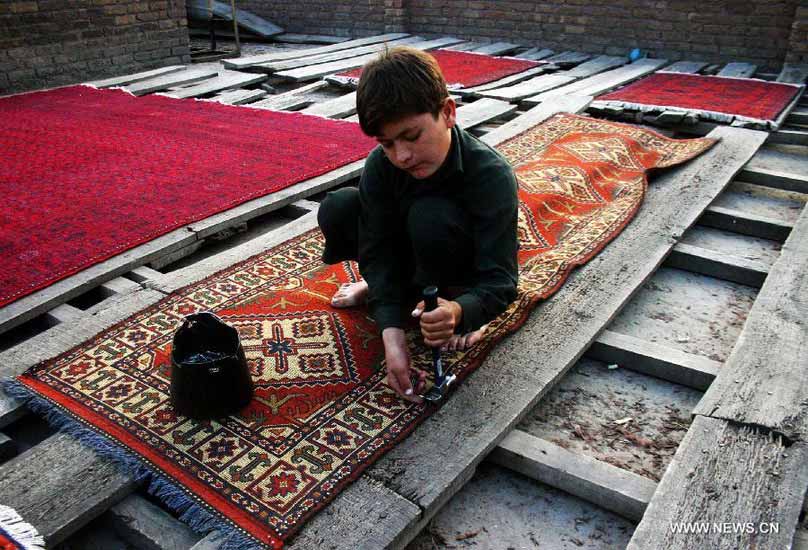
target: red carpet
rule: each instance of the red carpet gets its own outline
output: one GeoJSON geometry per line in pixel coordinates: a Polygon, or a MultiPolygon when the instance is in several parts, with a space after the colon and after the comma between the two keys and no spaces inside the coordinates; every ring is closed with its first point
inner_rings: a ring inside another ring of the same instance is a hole
{"type": "Polygon", "coordinates": [[[642,110],[662,110],[674,108],[712,113],[725,116],[711,117],[716,120],[728,122],[727,114],[743,120],[756,121],[774,121],[800,90],[801,86],[747,79],[658,72],[616,91],[597,97],[598,101],[619,102],[627,107],[642,110]]]}
{"type": "MultiPolygon", "coordinates": [[[[90,445],[100,433],[120,445],[121,453],[138,458],[151,472],[155,491],[171,495],[171,501],[190,522],[206,522],[208,512],[234,531],[248,533],[254,544],[280,546],[311,516],[436,409],[431,405],[403,402],[386,384],[381,364],[382,341],[365,308],[333,309],[329,298],[342,283],[358,279],[357,267],[349,262],[331,266],[321,264],[323,237],[316,229],[180,290],[59,357],[36,366],[20,377],[20,382],[45,400],[30,402],[36,410],[50,415],[57,409],[94,432],[74,428],[72,432],[90,445]],[[200,422],[176,415],[168,400],[171,337],[184,315],[203,310],[214,311],[239,330],[255,385],[254,401],[238,414],[218,421],[200,422]]],[[[632,218],[644,198],[647,170],[682,163],[713,145],[710,139],[672,140],[641,128],[561,114],[498,147],[516,168],[520,186],[519,237],[519,298],[500,316],[491,322],[482,341],[468,350],[443,353],[446,369],[462,380],[481,365],[489,349],[523,324],[535,303],[556,291],[573,269],[600,251],[632,218]]],[[[432,356],[413,325],[408,336],[414,365],[429,372],[432,356]]],[[[250,540],[240,540],[231,547],[246,550],[250,540]]],[[[384,521],[369,510],[366,522],[384,521]]]]}
{"type": "Polygon", "coordinates": [[[0,98],[0,191],[3,197],[0,232],[0,307],[121,252],[182,226],[329,171],[365,156],[376,143],[362,134],[357,124],[292,113],[284,113],[157,96],[136,98],[121,90],[100,90],[79,86],[0,98]]]}
{"type": "MultiPolygon", "coordinates": [[[[449,88],[452,89],[472,87],[488,83],[529,69],[543,64],[542,62],[506,57],[499,57],[468,52],[438,49],[429,53],[437,60],[449,88]]],[[[363,68],[360,68],[341,73],[331,78],[356,86],[363,68]]]]}

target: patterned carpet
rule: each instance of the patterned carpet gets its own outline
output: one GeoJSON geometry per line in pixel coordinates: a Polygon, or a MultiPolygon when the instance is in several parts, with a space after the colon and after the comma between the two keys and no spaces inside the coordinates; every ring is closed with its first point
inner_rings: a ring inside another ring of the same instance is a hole
{"type": "MultiPolygon", "coordinates": [[[[45,401],[34,401],[35,408],[57,410],[115,442],[186,497],[185,514],[212,514],[255,543],[277,547],[350,481],[433,412],[434,406],[403,401],[385,384],[380,337],[365,309],[332,309],[329,298],[342,282],[355,281],[360,276],[352,262],[327,267],[320,260],[324,238],[316,229],[182,289],[57,358],[34,367],[18,379],[45,401]],[[239,414],[217,421],[202,422],[176,416],[168,400],[171,336],[185,314],[211,309],[239,330],[256,387],[254,401],[239,414]]],[[[622,230],[640,206],[646,187],[646,171],[685,162],[713,145],[712,139],[674,141],[644,129],[567,114],[556,116],[498,147],[516,168],[520,184],[520,278],[518,299],[491,324],[483,341],[469,350],[444,353],[445,366],[462,380],[476,369],[496,342],[522,324],[535,303],[558,289],[574,266],[586,262],[622,230]]],[[[432,357],[413,326],[408,333],[414,365],[429,371],[432,357]]]]}
{"type": "Polygon", "coordinates": [[[212,102],[174,99],[155,95],[137,98],[121,90],[98,90],[84,85],[0,98],[0,193],[4,197],[0,215],[0,302],[2,306],[86,268],[185,225],[364,158],[376,143],[362,134],[357,124],[307,115],[230,106],[212,102]]]}

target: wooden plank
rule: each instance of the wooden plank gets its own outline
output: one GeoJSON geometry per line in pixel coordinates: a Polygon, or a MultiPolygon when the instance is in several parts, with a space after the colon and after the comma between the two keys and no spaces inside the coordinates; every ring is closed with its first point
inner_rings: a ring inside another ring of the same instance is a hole
{"type": "Polygon", "coordinates": [[[784,435],[791,440],[804,440],[808,426],[808,379],[805,375],[805,369],[808,364],[808,302],[805,298],[808,294],[808,211],[804,209],[772,268],[748,316],[742,332],[719,377],[702,399],[695,412],[735,422],[765,427],[784,435]]]}
{"type": "Polygon", "coordinates": [[[564,95],[589,95],[596,96],[628,83],[652,72],[668,62],[662,59],[640,59],[634,63],[593,76],[525,99],[526,104],[531,105],[557,98],[564,95]]]}
{"type": "Polygon", "coordinates": [[[17,454],[17,447],[15,442],[5,434],[0,433],[0,460],[5,460],[17,454]]]}
{"type": "Polygon", "coordinates": [[[722,252],[682,243],[678,243],[666,261],[666,266],[673,267],[760,289],[769,271],[769,266],[761,262],[722,252]]]}
{"type": "Polygon", "coordinates": [[[132,494],[110,508],[109,513],[116,533],[135,548],[145,550],[185,550],[191,547],[202,538],[187,526],[141,496],[132,494]]]}
{"type": "Polygon", "coordinates": [[[236,90],[224,91],[217,94],[208,100],[211,101],[232,105],[240,105],[250,103],[265,97],[268,93],[264,90],[260,89],[238,89],[236,90]]]}
{"type": "MultiPolygon", "coordinates": [[[[283,33],[284,29],[253,13],[245,10],[236,8],[236,19],[239,27],[243,28],[257,35],[265,38],[274,36],[283,33]]],[[[233,21],[233,12],[231,4],[215,0],[186,0],[186,9],[190,12],[202,12],[201,19],[205,20],[209,18],[211,7],[214,16],[229,21],[233,21]]]]}
{"type": "Polygon", "coordinates": [[[310,99],[303,99],[306,94],[313,92],[328,86],[328,83],[324,81],[318,81],[283,93],[273,95],[249,106],[254,107],[278,110],[295,108],[293,106],[307,105],[314,102],[310,99]]]}
{"type": "Polygon", "coordinates": [[[458,44],[447,46],[443,49],[458,51],[469,51],[479,47],[484,44],[481,42],[473,42],[462,42],[458,44]]]}
{"type": "Polygon", "coordinates": [[[480,92],[492,89],[505,87],[514,85],[518,83],[537,76],[555,67],[549,63],[541,66],[535,67],[510,76],[491,82],[473,87],[465,88],[453,89],[452,92],[462,97],[475,97],[480,92]]]}
{"type": "Polygon", "coordinates": [[[486,122],[516,111],[517,106],[506,102],[488,98],[484,98],[464,105],[458,108],[456,119],[458,124],[465,129],[469,129],[486,122]]]}
{"type": "Polygon", "coordinates": [[[265,81],[268,77],[265,75],[222,70],[215,78],[208,79],[199,84],[164,94],[179,99],[185,98],[198,97],[216,92],[238,88],[255,84],[265,81]]]}
{"type": "Polygon", "coordinates": [[[89,448],[66,434],[56,434],[10,461],[0,465],[0,502],[13,508],[44,537],[48,548],[53,547],[137,488],[130,476],[125,475],[110,461],[102,458],[89,448]]]}
{"type": "MultiPolygon", "coordinates": [[[[99,308],[88,314],[83,315],[80,322],[59,324],[5,351],[0,354],[0,380],[7,379],[18,375],[42,361],[53,358],[75,346],[80,344],[123,319],[160,300],[164,294],[153,290],[140,288],[131,293],[113,296],[101,303],[99,308]]],[[[10,397],[0,389],[0,428],[5,426],[24,415],[24,409],[17,400],[10,397]]]]}
{"type": "Polygon", "coordinates": [[[546,61],[553,63],[559,66],[566,67],[573,66],[584,62],[593,57],[591,54],[573,51],[566,51],[546,58],[546,61]]]}
{"type": "Polygon", "coordinates": [[[151,79],[155,77],[168,75],[168,74],[180,71],[186,68],[184,65],[174,65],[142,72],[116,77],[88,82],[86,84],[99,88],[104,88],[127,85],[151,79]]]}
{"type": "Polygon", "coordinates": [[[496,43],[486,44],[472,50],[474,53],[487,54],[485,55],[497,56],[506,55],[515,51],[520,47],[519,45],[506,42],[494,42],[496,43]]]}
{"type": "Polygon", "coordinates": [[[747,78],[752,77],[757,69],[757,66],[752,64],[735,62],[736,63],[728,63],[716,76],[742,78],[747,78]]]}
{"type": "Polygon", "coordinates": [[[516,102],[530,96],[534,96],[538,93],[556,88],[574,82],[575,78],[566,75],[564,72],[539,76],[520,83],[500,88],[485,90],[478,93],[479,96],[495,99],[516,102]]]}
{"type": "Polygon", "coordinates": [[[139,288],[139,284],[124,277],[116,277],[99,285],[105,292],[109,296],[115,294],[122,294],[131,292],[139,288]]]}
{"type": "Polygon", "coordinates": [[[167,89],[173,87],[200,82],[207,79],[215,77],[219,72],[214,69],[202,69],[192,68],[145,80],[129,85],[125,89],[134,95],[139,96],[167,89]]]}
{"type": "Polygon", "coordinates": [[[793,226],[788,221],[753,214],[736,209],[714,206],[710,206],[699,221],[701,225],[745,235],[783,242],[786,240],[793,226]]]}
{"type": "Polygon", "coordinates": [[[524,52],[517,54],[513,57],[524,59],[533,60],[544,60],[554,54],[554,51],[549,49],[536,47],[528,49],[524,52]]]}
{"type": "Polygon", "coordinates": [[[289,43],[296,43],[309,44],[313,43],[328,44],[339,44],[350,40],[350,37],[342,37],[326,35],[298,34],[299,33],[282,33],[272,37],[274,42],[289,43]]]}
{"type": "Polygon", "coordinates": [[[314,48],[288,50],[238,58],[234,59],[223,60],[222,63],[225,68],[237,70],[262,63],[292,59],[300,57],[323,54],[376,43],[399,39],[409,35],[405,33],[389,33],[380,35],[352,40],[347,41],[336,44],[314,48]]]}
{"type": "MultiPolygon", "coordinates": [[[[348,59],[315,65],[308,67],[303,67],[274,73],[279,77],[295,81],[304,82],[318,79],[328,75],[356,68],[375,58],[377,54],[373,53],[355,57],[348,59]]],[[[454,44],[461,41],[460,39],[445,37],[426,41],[411,43],[410,47],[425,51],[439,48],[447,45],[454,44]]]]}
{"type": "Polygon", "coordinates": [[[143,286],[149,282],[158,282],[164,278],[164,274],[147,266],[141,266],[136,268],[130,272],[130,277],[143,286]]]}
{"type": "Polygon", "coordinates": [[[604,330],[586,352],[587,357],[610,364],[616,364],[624,368],[704,391],[708,388],[719,372],[722,363],[704,357],[692,354],[654,342],[608,330],[604,330]]]}
{"type": "Polygon", "coordinates": [[[791,83],[800,84],[805,83],[808,78],[808,63],[804,64],[785,63],[781,72],[777,78],[777,82],[791,83]]]}
{"type": "Polygon", "coordinates": [[[602,55],[587,61],[563,73],[564,75],[576,78],[585,78],[625,65],[628,61],[627,57],[615,56],[610,56],[602,55]]]}
{"type": "MultiPolygon", "coordinates": [[[[480,462],[576,361],[597,335],[660,264],[673,245],[672,235],[683,233],[764,141],[766,133],[721,127],[711,135],[722,138],[711,150],[683,166],[666,172],[655,180],[637,216],[605,250],[575,273],[555,295],[538,306],[521,329],[501,342],[467,381],[458,387],[452,396],[416,430],[379,460],[366,474],[418,505],[424,511],[420,524],[425,524],[469,479],[480,462]],[[698,179],[703,184],[683,196],[680,186],[698,179]]],[[[332,524],[326,538],[335,541],[349,535],[339,524],[332,524]]],[[[360,517],[364,510],[354,509],[352,513],[360,517]]],[[[417,531],[409,530],[406,539],[414,536],[417,531]]]]}
{"type": "Polygon", "coordinates": [[[74,322],[84,317],[85,313],[81,310],[75,307],[65,303],[58,306],[47,312],[47,315],[56,323],[74,322]]]}
{"type": "Polygon", "coordinates": [[[795,145],[808,146],[808,131],[790,128],[782,128],[774,132],[770,133],[768,141],[769,143],[778,144],[795,145]]]}
{"type": "Polygon", "coordinates": [[[261,68],[269,72],[275,72],[324,63],[338,61],[358,56],[380,52],[394,46],[406,45],[419,42],[425,39],[415,36],[409,36],[403,38],[366,46],[341,50],[339,51],[288,60],[284,60],[264,63],[252,66],[253,69],[261,68]]]}
{"type": "Polygon", "coordinates": [[[640,520],[656,488],[657,483],[634,473],[579,453],[571,452],[559,446],[515,428],[506,436],[489,456],[487,460],[585,500],[605,509],[634,521],[640,520]]]}
{"type": "Polygon", "coordinates": [[[669,72],[689,74],[696,74],[708,65],[706,62],[696,61],[678,61],[669,66],[664,69],[665,72],[669,72]]]}
{"type": "Polygon", "coordinates": [[[302,110],[303,113],[325,117],[334,118],[341,118],[352,115],[356,112],[356,92],[352,92],[333,99],[314,104],[302,110]]]}
{"type": "Polygon", "coordinates": [[[747,167],[739,173],[738,177],[739,181],[747,182],[787,191],[803,193],[808,193],[808,173],[801,174],[774,169],[766,168],[764,162],[756,163],[754,158],[747,167]]]}
{"type": "Polygon", "coordinates": [[[808,108],[801,109],[794,109],[790,112],[786,118],[788,123],[793,124],[808,125],[808,108]]]}
{"type": "Polygon", "coordinates": [[[157,258],[164,256],[189,244],[198,238],[186,228],[179,228],[150,242],[145,243],[98,264],[89,267],[74,275],[55,282],[43,289],[32,294],[22,297],[0,309],[0,333],[7,331],[80,295],[106,281],[123,274],[138,266],[146,264],[157,258]]]}
{"type": "Polygon", "coordinates": [[[592,98],[580,97],[572,97],[568,98],[562,98],[558,101],[551,104],[537,106],[479,138],[484,142],[494,146],[505,141],[546,120],[555,114],[563,112],[578,113],[586,109],[592,98]]]}
{"type": "Polygon", "coordinates": [[[787,447],[779,440],[751,428],[697,415],[674,456],[628,546],[630,550],[661,548],[668,550],[690,550],[694,548],[725,550],[744,548],[767,550],[790,548],[808,483],[808,451],[803,441],[787,447]],[[685,524],[707,526],[701,533],[674,532],[685,524]],[[771,521],[777,524],[777,529],[769,529],[771,521]]]}

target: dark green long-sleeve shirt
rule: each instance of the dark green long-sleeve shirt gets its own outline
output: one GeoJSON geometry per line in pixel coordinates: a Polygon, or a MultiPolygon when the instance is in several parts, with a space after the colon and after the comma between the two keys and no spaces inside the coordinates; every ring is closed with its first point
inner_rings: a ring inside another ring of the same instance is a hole
{"type": "Polygon", "coordinates": [[[396,248],[396,235],[405,230],[403,226],[407,211],[415,198],[428,194],[435,194],[456,202],[471,219],[474,255],[470,288],[454,299],[462,306],[462,333],[475,330],[501,313],[516,298],[518,241],[517,236],[518,203],[516,178],[508,162],[496,151],[456,125],[452,130],[452,143],[446,159],[435,174],[423,180],[418,180],[393,165],[386,157],[380,146],[373,150],[366,161],[359,186],[362,215],[359,228],[359,269],[369,285],[369,310],[381,330],[390,327],[404,327],[407,321],[406,291],[411,281],[404,280],[409,272],[396,248]]]}

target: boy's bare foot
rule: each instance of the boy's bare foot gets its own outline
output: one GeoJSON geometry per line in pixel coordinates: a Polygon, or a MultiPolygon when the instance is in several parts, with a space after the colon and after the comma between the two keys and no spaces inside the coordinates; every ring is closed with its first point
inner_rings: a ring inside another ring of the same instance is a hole
{"type": "Polygon", "coordinates": [[[472,346],[481,340],[489,325],[487,324],[474,331],[461,335],[452,335],[448,341],[443,348],[451,351],[458,350],[463,350],[472,346]]]}
{"type": "Polygon", "coordinates": [[[336,308],[345,308],[357,306],[365,303],[368,291],[368,285],[364,279],[354,283],[346,283],[342,284],[333,296],[331,300],[331,305],[336,308]]]}

